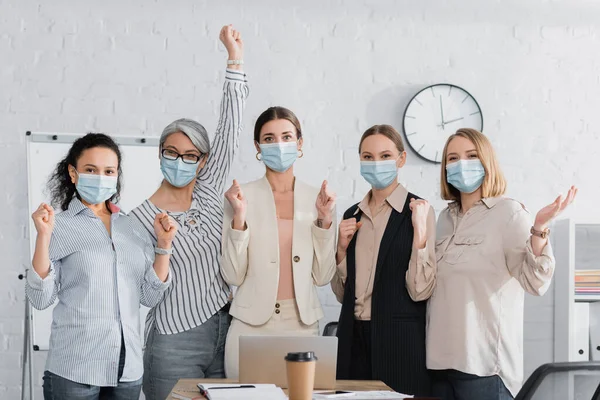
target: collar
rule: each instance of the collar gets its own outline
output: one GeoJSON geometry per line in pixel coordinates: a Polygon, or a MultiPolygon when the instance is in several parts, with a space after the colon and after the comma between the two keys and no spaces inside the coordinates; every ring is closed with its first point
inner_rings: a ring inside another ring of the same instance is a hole
{"type": "MultiPolygon", "coordinates": [[[[88,210],[92,211],[86,206],[75,196],[74,196],[65,212],[70,216],[74,216],[77,215],[83,211],[88,210]]],[[[122,212],[119,206],[109,201],[109,209],[112,214],[121,214],[122,212]]]]}
{"type": "MultiPolygon", "coordinates": [[[[503,199],[500,195],[499,197],[493,197],[483,198],[479,201],[474,204],[476,205],[481,203],[483,204],[489,209],[491,209],[503,199]]],[[[459,208],[459,202],[457,201],[452,201],[448,206],[451,210],[455,210],[459,208]]]]}
{"type": "Polygon", "coordinates": [[[88,209],[75,195],[70,202],[68,207],[66,211],[65,212],[70,216],[74,216],[87,209],[88,209]]]}
{"type": "MultiPolygon", "coordinates": [[[[399,213],[403,213],[402,212],[408,196],[408,191],[402,184],[398,184],[397,188],[388,196],[385,200],[391,207],[399,213]]],[[[370,190],[361,201],[358,205],[358,207],[354,213],[355,216],[360,211],[365,212],[369,207],[369,201],[372,195],[372,190],[370,190]]]]}
{"type": "Polygon", "coordinates": [[[494,208],[493,207],[500,202],[503,198],[500,196],[496,197],[483,198],[481,201],[488,207],[488,209],[494,208]]]}

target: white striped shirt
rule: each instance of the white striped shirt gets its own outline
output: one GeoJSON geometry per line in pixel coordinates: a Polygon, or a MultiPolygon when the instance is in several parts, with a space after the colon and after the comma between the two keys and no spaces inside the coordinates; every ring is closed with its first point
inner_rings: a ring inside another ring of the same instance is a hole
{"type": "Polygon", "coordinates": [[[114,205],[111,220],[111,236],[101,220],[75,197],[65,211],[56,214],[49,250],[51,266],[48,276],[42,280],[33,268],[27,276],[26,294],[33,306],[38,309],[44,309],[52,305],[58,296],[58,302],[53,312],[49,351],[46,363],[46,370],[77,383],[99,386],[117,386],[122,333],[124,338],[126,354],[125,366],[120,381],[129,382],[139,380],[143,375],[142,340],[140,329],[140,303],[151,308],[160,301],[171,280],[170,273],[167,282],[161,282],[154,270],[154,247],[148,234],[137,220],[124,214],[114,205]]]}
{"type": "MultiPolygon", "coordinates": [[[[170,263],[173,279],[172,284],[165,294],[164,300],[150,311],[146,323],[146,335],[154,324],[159,333],[164,334],[180,333],[201,325],[217,312],[227,303],[230,292],[230,288],[224,281],[220,273],[220,256],[223,215],[223,195],[225,183],[236,151],[239,145],[239,136],[242,129],[242,120],[245,103],[249,91],[245,73],[227,69],[220,109],[220,116],[216,132],[206,165],[200,172],[194,188],[191,207],[185,212],[168,212],[176,221],[179,229],[173,241],[173,252],[170,263]]],[[[154,215],[163,211],[147,200],[131,212],[146,228],[156,242],[153,226],[154,215]]]]}

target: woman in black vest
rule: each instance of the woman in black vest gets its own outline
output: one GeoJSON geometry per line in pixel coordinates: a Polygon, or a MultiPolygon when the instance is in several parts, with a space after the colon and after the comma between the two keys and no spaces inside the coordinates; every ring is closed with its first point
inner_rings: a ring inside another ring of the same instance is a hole
{"type": "Polygon", "coordinates": [[[406,163],[406,154],[400,134],[390,125],[376,125],[367,130],[362,136],[359,147],[361,174],[372,187],[362,201],[348,209],[339,228],[339,241],[336,255],[338,264],[332,287],[342,307],[337,333],[338,339],[337,379],[370,380],[382,380],[396,391],[418,395],[429,395],[430,382],[425,363],[425,346],[426,302],[433,290],[436,278],[435,241],[435,215],[428,202],[408,192],[397,180],[397,170],[406,163]]]}

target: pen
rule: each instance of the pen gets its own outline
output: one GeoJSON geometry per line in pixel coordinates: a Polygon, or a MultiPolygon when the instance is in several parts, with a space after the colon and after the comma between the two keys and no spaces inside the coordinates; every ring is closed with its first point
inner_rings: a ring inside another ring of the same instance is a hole
{"type": "Polygon", "coordinates": [[[212,387],[206,390],[223,389],[229,389],[248,388],[255,388],[255,386],[253,385],[241,385],[237,386],[230,386],[216,387],[212,387]]]}
{"type": "Polygon", "coordinates": [[[253,385],[240,385],[238,386],[231,386],[213,387],[206,389],[199,387],[200,392],[207,400],[211,400],[211,398],[208,391],[210,390],[221,389],[238,389],[251,388],[255,388],[255,386],[253,385]]]}

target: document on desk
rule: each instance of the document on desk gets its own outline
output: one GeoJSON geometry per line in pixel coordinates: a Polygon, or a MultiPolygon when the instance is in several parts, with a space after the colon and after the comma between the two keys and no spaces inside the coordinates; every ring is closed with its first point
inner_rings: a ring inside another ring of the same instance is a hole
{"type": "MultiPolygon", "coordinates": [[[[344,395],[343,400],[368,400],[372,399],[383,400],[410,399],[415,396],[389,391],[356,391],[351,393],[353,394],[348,395],[344,395]]],[[[315,391],[313,395],[313,400],[317,400],[333,398],[336,396],[327,397],[326,392],[328,391],[320,392],[315,391]]],[[[343,398],[339,395],[340,400],[343,398]]]]}
{"type": "Polygon", "coordinates": [[[197,385],[201,392],[205,391],[208,393],[210,400],[286,400],[288,399],[282,389],[272,384],[210,384],[202,383],[197,385]]]}

